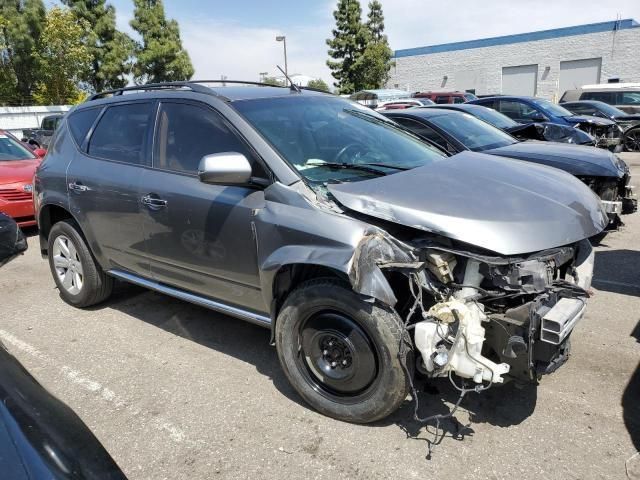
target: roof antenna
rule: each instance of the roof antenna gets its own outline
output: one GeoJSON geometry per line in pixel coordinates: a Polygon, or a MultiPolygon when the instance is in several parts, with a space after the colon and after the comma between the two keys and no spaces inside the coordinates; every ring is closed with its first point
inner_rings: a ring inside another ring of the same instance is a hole
{"type": "Polygon", "coordinates": [[[276,65],[279,70],[281,71],[285,78],[289,81],[290,85],[290,89],[299,93],[301,93],[301,91],[300,89],[291,79],[279,65],[276,65]]]}

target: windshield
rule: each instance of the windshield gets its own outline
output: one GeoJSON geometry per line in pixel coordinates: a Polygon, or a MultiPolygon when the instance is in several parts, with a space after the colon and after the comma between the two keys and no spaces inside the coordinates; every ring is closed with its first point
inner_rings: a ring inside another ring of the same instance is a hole
{"type": "Polygon", "coordinates": [[[539,107],[542,111],[548,115],[555,116],[565,117],[574,115],[573,113],[563,107],[544,99],[536,99],[532,102],[539,107]]]}
{"type": "Polygon", "coordinates": [[[374,111],[346,99],[323,96],[298,96],[235,101],[233,105],[274,147],[278,152],[310,182],[321,184],[329,182],[357,181],[416,167],[447,158],[442,152],[424,143],[374,111]]]}
{"type": "Polygon", "coordinates": [[[607,115],[616,117],[617,116],[627,116],[626,112],[623,111],[615,107],[603,102],[597,102],[595,106],[596,108],[607,115]]]}
{"type": "Polygon", "coordinates": [[[470,114],[458,112],[453,112],[449,114],[436,116],[429,119],[429,121],[460,142],[468,149],[474,151],[482,151],[502,147],[513,144],[518,142],[513,137],[485,122],[476,118],[470,114]]]}
{"type": "Polygon", "coordinates": [[[0,161],[9,161],[31,159],[37,158],[30,152],[28,148],[24,147],[21,143],[3,134],[0,134],[0,161]]]}
{"type": "Polygon", "coordinates": [[[490,108],[486,107],[480,107],[478,108],[473,108],[469,110],[469,113],[478,118],[485,121],[498,128],[501,129],[511,128],[519,125],[521,125],[510,118],[490,108]]]}

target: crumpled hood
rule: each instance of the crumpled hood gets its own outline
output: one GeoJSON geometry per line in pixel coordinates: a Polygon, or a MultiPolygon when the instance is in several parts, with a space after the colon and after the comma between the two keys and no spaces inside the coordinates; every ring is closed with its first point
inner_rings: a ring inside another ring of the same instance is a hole
{"type": "Polygon", "coordinates": [[[615,123],[611,120],[593,116],[589,116],[573,115],[571,116],[563,117],[567,122],[575,124],[588,123],[593,125],[604,126],[609,126],[615,123]]]}
{"type": "Polygon", "coordinates": [[[515,126],[506,128],[503,130],[517,137],[535,140],[543,140],[551,142],[558,142],[594,146],[595,142],[594,138],[586,132],[572,126],[559,124],[548,122],[542,122],[538,123],[520,124],[515,126]]]}
{"type": "Polygon", "coordinates": [[[573,175],[584,176],[609,176],[620,178],[625,174],[614,154],[605,149],[551,142],[526,141],[488,151],[486,153],[538,163],[562,169],[573,175]]]}
{"type": "Polygon", "coordinates": [[[341,204],[348,208],[371,216],[418,229],[432,232],[504,255],[512,255],[534,252],[579,241],[602,231],[609,221],[597,196],[584,184],[567,173],[548,167],[472,152],[463,152],[457,155],[420,167],[395,174],[363,181],[328,185],[328,189],[341,204]]]}

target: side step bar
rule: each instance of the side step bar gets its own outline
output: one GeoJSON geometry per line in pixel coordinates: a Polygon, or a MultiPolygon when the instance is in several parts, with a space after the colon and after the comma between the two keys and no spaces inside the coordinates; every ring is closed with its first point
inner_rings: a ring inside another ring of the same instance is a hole
{"type": "Polygon", "coordinates": [[[138,276],[130,273],[119,270],[109,270],[107,273],[115,278],[141,286],[197,305],[225,314],[241,319],[260,326],[269,328],[271,324],[271,319],[267,316],[225,304],[172,287],[153,281],[138,276]]]}

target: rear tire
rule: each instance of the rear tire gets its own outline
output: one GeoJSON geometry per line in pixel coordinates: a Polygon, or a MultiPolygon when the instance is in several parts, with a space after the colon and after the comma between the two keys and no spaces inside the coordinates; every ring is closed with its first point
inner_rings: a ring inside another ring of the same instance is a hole
{"type": "Polygon", "coordinates": [[[288,296],[278,316],[275,329],[275,339],[279,360],[288,379],[297,392],[314,408],[321,413],[340,420],[357,423],[367,423],[382,419],[395,411],[406,398],[410,386],[398,353],[402,330],[400,318],[392,311],[374,303],[367,302],[342,282],[331,279],[315,279],[304,283],[288,296]]]}
{"type": "Polygon", "coordinates": [[[109,297],[113,289],[114,279],[106,274],[96,262],[85,241],[76,222],[72,220],[64,220],[54,224],[49,234],[48,243],[49,263],[52,275],[60,293],[61,298],[70,305],[80,308],[88,307],[100,303],[109,297]]]}

